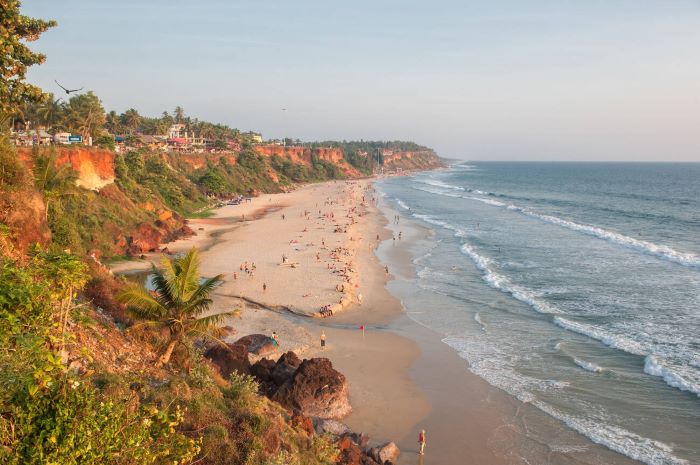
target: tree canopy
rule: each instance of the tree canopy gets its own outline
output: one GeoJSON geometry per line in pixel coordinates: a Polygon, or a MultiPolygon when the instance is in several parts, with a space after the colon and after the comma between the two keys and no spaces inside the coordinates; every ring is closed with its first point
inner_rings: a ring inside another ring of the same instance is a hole
{"type": "Polygon", "coordinates": [[[26,101],[48,101],[48,96],[38,87],[25,82],[27,69],[31,66],[43,63],[46,59],[43,54],[33,52],[25,43],[37,40],[41,34],[51,27],[55,26],[57,22],[33,18],[20,14],[21,1],[17,0],[2,0],[0,12],[0,82],[0,113],[11,114],[26,101]]]}

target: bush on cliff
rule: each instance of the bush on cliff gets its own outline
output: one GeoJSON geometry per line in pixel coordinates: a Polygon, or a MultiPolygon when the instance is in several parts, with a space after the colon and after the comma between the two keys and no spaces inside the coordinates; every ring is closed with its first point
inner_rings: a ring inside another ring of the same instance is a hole
{"type": "Polygon", "coordinates": [[[176,432],[174,427],[182,421],[182,412],[175,407],[171,409],[139,404],[137,398],[112,397],[96,388],[89,377],[81,376],[65,365],[68,352],[76,350],[75,333],[83,308],[74,303],[74,293],[86,283],[85,267],[76,256],[38,252],[24,266],[5,258],[0,259],[0,412],[0,463],[11,465],[56,464],[96,464],[185,463],[199,452],[198,441],[176,432]]]}

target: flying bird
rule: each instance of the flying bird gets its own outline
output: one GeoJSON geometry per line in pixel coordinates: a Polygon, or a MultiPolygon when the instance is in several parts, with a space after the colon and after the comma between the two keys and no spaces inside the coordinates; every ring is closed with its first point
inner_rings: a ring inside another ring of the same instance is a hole
{"type": "Polygon", "coordinates": [[[78,89],[74,89],[70,90],[66,88],[59,83],[55,80],[55,83],[60,87],[67,93],[65,94],[69,94],[73,92],[77,92],[83,89],[83,87],[82,87],[78,89]]]}

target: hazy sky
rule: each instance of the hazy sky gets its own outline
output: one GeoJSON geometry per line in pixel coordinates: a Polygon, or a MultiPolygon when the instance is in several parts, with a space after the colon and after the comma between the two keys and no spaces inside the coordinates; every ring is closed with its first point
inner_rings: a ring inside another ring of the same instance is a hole
{"type": "Polygon", "coordinates": [[[48,55],[47,63],[30,71],[30,80],[51,91],[60,91],[53,79],[72,87],[84,86],[99,95],[108,111],[136,107],[142,114],[154,116],[181,104],[188,115],[262,132],[265,137],[289,136],[306,140],[341,139],[408,139],[431,146],[443,156],[468,159],[605,160],[700,160],[700,1],[647,0],[485,0],[479,1],[333,0],[187,0],[23,0],[24,14],[57,20],[59,24],[33,45],[48,55]]]}

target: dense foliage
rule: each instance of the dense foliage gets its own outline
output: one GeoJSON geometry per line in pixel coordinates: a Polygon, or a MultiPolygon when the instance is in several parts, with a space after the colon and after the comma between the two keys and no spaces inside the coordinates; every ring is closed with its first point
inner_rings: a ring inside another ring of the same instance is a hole
{"type": "Polygon", "coordinates": [[[74,333],[69,322],[75,322],[86,309],[75,300],[76,294],[87,282],[87,267],[78,257],[61,252],[53,253],[37,250],[25,266],[10,260],[0,258],[0,384],[0,464],[107,464],[186,463],[199,452],[198,442],[175,431],[174,427],[182,421],[182,412],[176,408],[162,409],[134,404],[133,399],[110,397],[66,365],[67,352],[75,349],[74,333]]]}
{"type": "Polygon", "coordinates": [[[35,40],[47,29],[56,25],[56,21],[47,21],[28,17],[20,13],[20,0],[2,0],[2,5],[0,11],[0,114],[7,115],[11,114],[22,104],[27,101],[41,102],[46,100],[47,96],[36,86],[24,82],[28,67],[45,62],[45,56],[34,52],[27,46],[26,42],[35,40]]]}

